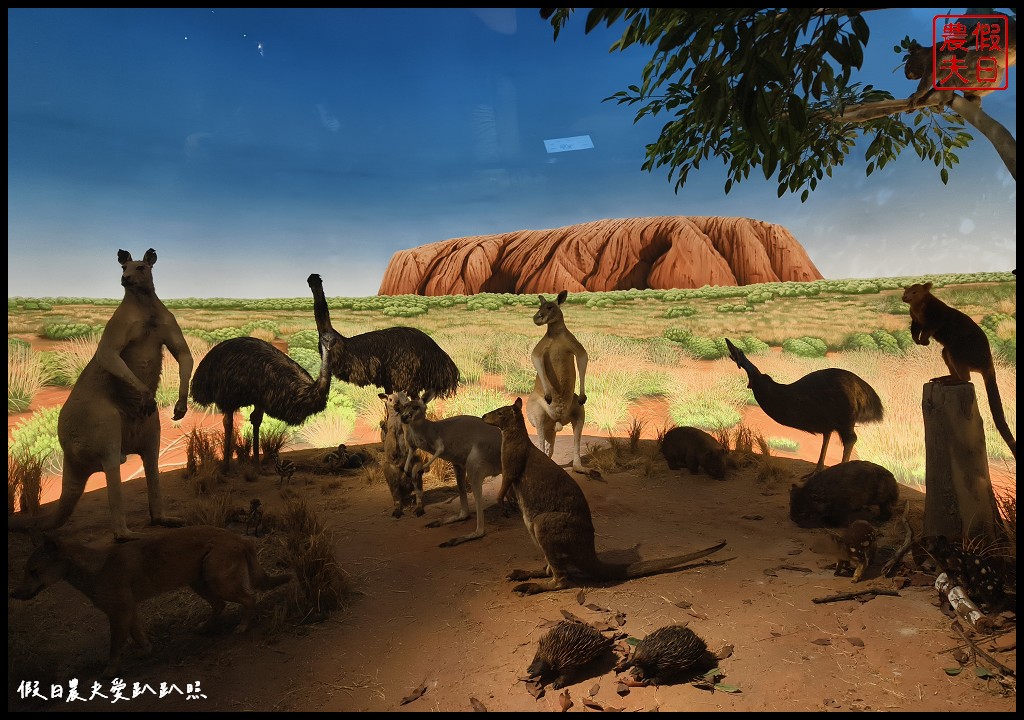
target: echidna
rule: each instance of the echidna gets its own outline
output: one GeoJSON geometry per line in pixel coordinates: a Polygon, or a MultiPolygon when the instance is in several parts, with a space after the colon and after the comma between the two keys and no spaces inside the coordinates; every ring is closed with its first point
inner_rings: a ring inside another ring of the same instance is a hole
{"type": "Polygon", "coordinates": [[[657,629],[641,640],[628,660],[619,669],[632,668],[632,673],[637,680],[659,685],[668,684],[674,681],[683,681],[713,666],[714,658],[708,651],[705,641],[685,625],[671,625],[657,629]]]}
{"type": "Polygon", "coordinates": [[[537,652],[527,672],[531,678],[539,677],[543,683],[548,678],[555,676],[551,687],[558,689],[570,683],[573,674],[611,649],[613,642],[611,638],[605,636],[591,625],[577,621],[563,620],[540,638],[537,652]]]}

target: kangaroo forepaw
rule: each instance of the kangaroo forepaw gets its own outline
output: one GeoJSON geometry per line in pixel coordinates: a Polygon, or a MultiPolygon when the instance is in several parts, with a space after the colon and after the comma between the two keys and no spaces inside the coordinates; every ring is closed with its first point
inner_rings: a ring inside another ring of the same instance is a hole
{"type": "Polygon", "coordinates": [[[536,583],[521,583],[513,587],[514,592],[521,595],[531,595],[540,593],[545,591],[546,588],[536,583]]]}

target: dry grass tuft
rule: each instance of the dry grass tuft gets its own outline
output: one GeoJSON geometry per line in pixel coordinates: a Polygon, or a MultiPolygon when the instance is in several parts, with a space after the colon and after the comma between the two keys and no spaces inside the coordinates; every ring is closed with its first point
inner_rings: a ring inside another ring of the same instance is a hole
{"type": "Polygon", "coordinates": [[[233,505],[231,491],[210,494],[199,494],[189,504],[185,513],[185,520],[188,525],[210,525],[215,527],[226,528],[230,522],[236,518],[236,509],[233,505]]]}
{"type": "Polygon", "coordinates": [[[294,572],[297,582],[293,584],[292,607],[302,617],[302,621],[318,621],[326,618],[329,613],[344,606],[352,592],[347,575],[338,564],[334,550],[335,540],[333,531],[327,528],[302,498],[288,503],[284,516],[288,562],[294,572]]]}
{"type": "Polygon", "coordinates": [[[636,453],[641,439],[643,431],[647,425],[647,421],[633,417],[631,422],[627,429],[627,435],[629,442],[629,448],[631,452],[636,453]]]}
{"type": "Polygon", "coordinates": [[[207,494],[221,478],[221,471],[219,451],[223,444],[223,433],[218,431],[198,428],[193,428],[186,437],[186,466],[184,474],[184,478],[189,481],[194,494],[198,496],[207,494]]]}
{"type": "Polygon", "coordinates": [[[17,457],[8,455],[8,506],[9,514],[15,513],[16,508],[31,515],[36,515],[39,510],[41,497],[44,484],[44,462],[35,456],[17,457]]]}

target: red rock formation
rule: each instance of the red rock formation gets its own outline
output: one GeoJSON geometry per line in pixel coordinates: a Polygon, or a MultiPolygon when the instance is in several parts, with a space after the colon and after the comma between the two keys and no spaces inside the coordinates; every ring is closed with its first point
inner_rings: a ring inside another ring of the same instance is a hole
{"type": "Polygon", "coordinates": [[[698,288],[707,285],[741,285],[779,281],[811,281],[823,278],[800,244],[783,226],[745,218],[667,216],[643,218],[610,219],[547,230],[526,230],[493,235],[456,238],[401,251],[393,255],[380,286],[379,295],[417,294],[422,295],[474,294],[482,292],[542,293],[638,289],[698,288]]]}

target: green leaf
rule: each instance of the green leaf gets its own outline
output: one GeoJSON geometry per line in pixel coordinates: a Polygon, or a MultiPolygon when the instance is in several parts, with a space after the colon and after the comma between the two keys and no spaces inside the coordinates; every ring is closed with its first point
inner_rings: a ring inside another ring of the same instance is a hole
{"type": "Polygon", "coordinates": [[[979,678],[993,678],[998,676],[987,668],[982,666],[976,666],[974,670],[975,675],[979,678]]]}
{"type": "Polygon", "coordinates": [[[957,667],[953,668],[943,668],[944,672],[949,676],[955,677],[961,673],[963,669],[962,667],[957,667]]]}
{"type": "Polygon", "coordinates": [[[625,642],[631,646],[635,646],[639,644],[640,642],[641,641],[637,638],[633,637],[630,637],[626,638],[625,642]]]}
{"type": "Polygon", "coordinates": [[[742,693],[741,689],[735,686],[719,683],[714,685],[715,690],[730,693],[742,693]]]}

